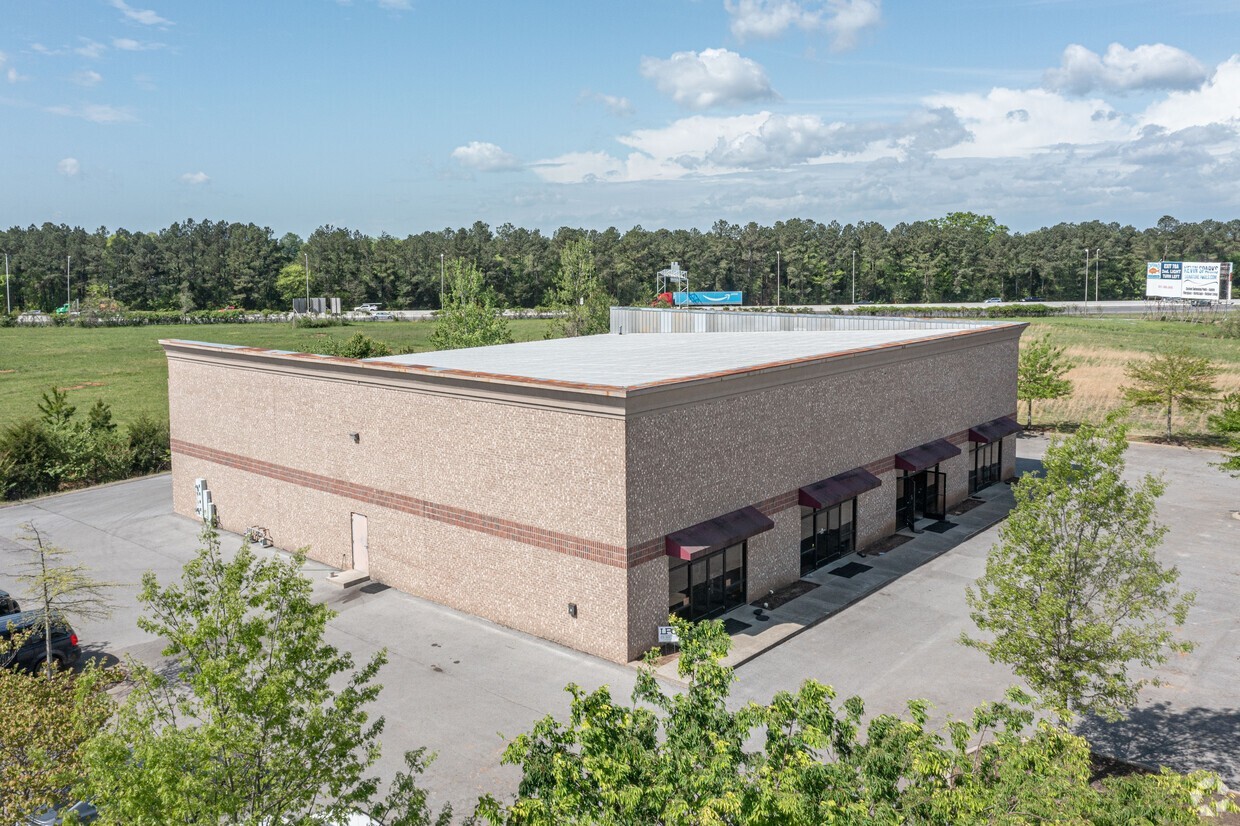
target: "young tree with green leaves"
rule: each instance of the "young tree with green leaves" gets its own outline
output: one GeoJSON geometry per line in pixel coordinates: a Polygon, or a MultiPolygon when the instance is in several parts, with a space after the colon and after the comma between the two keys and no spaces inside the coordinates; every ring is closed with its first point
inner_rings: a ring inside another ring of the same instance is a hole
{"type": "Polygon", "coordinates": [[[751,702],[733,711],[727,703],[734,672],[720,662],[731,644],[719,621],[689,623],[672,618],[681,642],[679,675],[688,682],[683,692],[668,694],[653,676],[653,654],[641,671],[629,705],[614,700],[606,686],[590,693],[569,684],[572,703],[566,723],[547,716],[509,745],[502,760],[522,768],[517,796],[506,804],[488,796],[480,800],[475,817],[496,826],[619,826],[623,824],[785,826],[904,824],[948,825],[1040,822],[1189,824],[1198,822],[1197,801],[1222,789],[1218,777],[1202,772],[1187,776],[1170,773],[1092,784],[1088,743],[1047,720],[1034,727],[1028,696],[1012,690],[1003,702],[982,704],[969,719],[949,723],[946,737],[927,729],[928,703],[910,701],[908,719],[884,713],[863,726],[864,704],[855,696],[837,704],[834,689],[809,679],[796,692],[781,691],[766,705],[751,702]]]}
{"type": "Polygon", "coordinates": [[[1215,381],[1221,371],[1209,358],[1195,355],[1183,347],[1166,353],[1160,353],[1147,360],[1129,362],[1125,369],[1126,377],[1134,384],[1121,388],[1125,400],[1138,406],[1162,408],[1165,414],[1167,441],[1172,440],[1172,417],[1175,406],[1189,410],[1203,409],[1216,403],[1214,396],[1218,391],[1215,381]]]}
{"type": "Polygon", "coordinates": [[[1229,440],[1231,450],[1235,451],[1222,462],[1215,464],[1218,468],[1240,477],[1240,393],[1232,393],[1221,398],[1222,408],[1219,414],[1210,416],[1208,421],[1211,430],[1229,440]]]}
{"type": "MultiPolygon", "coordinates": [[[[171,823],[308,824],[344,822],[349,813],[369,809],[379,781],[364,774],[378,757],[383,718],[371,721],[366,710],[381,688],[374,680],[387,655],[381,650],[359,668],[350,655],[324,641],[326,625],[335,612],[311,599],[311,585],[299,572],[305,555],[260,560],[247,543],[230,559],[224,559],[216,533],[206,531],[198,555],[185,566],[180,584],[161,586],[150,572],[142,578],[140,628],[169,642],[163,651],[172,667],[156,670],[135,661],[128,664],[132,689],[111,727],[89,744],[87,792],[103,812],[103,822],[141,826],[171,823]]],[[[430,823],[430,812],[411,781],[394,789],[397,799],[384,802],[384,822],[406,825],[430,823]]],[[[411,775],[420,772],[426,761],[419,751],[406,758],[411,775]]]]}
{"type": "Polygon", "coordinates": [[[1026,403],[1027,417],[1026,428],[1032,427],[1032,408],[1034,400],[1050,400],[1064,397],[1072,393],[1073,383],[1065,377],[1075,364],[1065,356],[1065,348],[1052,345],[1049,333],[1039,337],[1027,339],[1021,343],[1018,360],[1018,378],[1017,397],[1026,403]]]}
{"type": "Polygon", "coordinates": [[[441,309],[435,313],[437,324],[429,340],[435,350],[443,350],[511,343],[513,338],[503,307],[494,294],[484,283],[483,273],[472,263],[455,258],[448,267],[446,290],[441,309]]]}
{"type": "Polygon", "coordinates": [[[45,648],[45,672],[50,675],[55,669],[52,648],[52,626],[61,618],[71,623],[85,619],[104,619],[111,615],[112,602],[106,592],[116,584],[97,580],[83,565],[67,563],[68,551],[45,542],[42,534],[33,523],[26,523],[20,540],[27,543],[24,550],[28,560],[14,576],[28,596],[27,608],[39,611],[45,648]]]}
{"type": "Polygon", "coordinates": [[[556,314],[546,337],[551,338],[601,334],[609,332],[611,297],[603,287],[596,273],[592,242],[587,239],[576,239],[566,243],[560,253],[560,266],[550,290],[550,310],[556,314]]]}
{"type": "Polygon", "coordinates": [[[0,668],[0,701],[4,709],[0,716],[0,824],[25,823],[24,818],[43,807],[61,802],[66,790],[78,785],[83,779],[82,751],[84,743],[106,724],[114,709],[114,703],[107,690],[121,679],[118,671],[88,665],[81,673],[63,672],[29,674],[16,669],[0,668]]]}
{"type": "Polygon", "coordinates": [[[1126,428],[1113,416],[1102,426],[1086,424],[1064,441],[1052,441],[1043,459],[1044,475],[1027,474],[1012,488],[1017,502],[988,557],[985,573],[965,594],[980,636],[963,634],[960,641],[985,653],[992,662],[1008,663],[1038,697],[1041,704],[1066,722],[1077,714],[1095,714],[1111,719],[1135,703],[1141,687],[1157,680],[1133,677],[1129,668],[1136,663],[1148,668],[1164,663],[1169,653],[1190,651],[1194,645],[1177,637],[1175,629],[1183,625],[1195,595],[1177,590],[1178,569],[1161,565],[1155,555],[1167,530],[1155,520],[1155,508],[1165,484],[1149,474],[1134,485],[1123,480],[1126,428]]]}
{"type": "Polygon", "coordinates": [[[347,339],[325,338],[316,345],[319,351],[323,355],[362,359],[389,356],[394,354],[392,347],[385,342],[374,339],[361,333],[357,333],[347,339]]]}

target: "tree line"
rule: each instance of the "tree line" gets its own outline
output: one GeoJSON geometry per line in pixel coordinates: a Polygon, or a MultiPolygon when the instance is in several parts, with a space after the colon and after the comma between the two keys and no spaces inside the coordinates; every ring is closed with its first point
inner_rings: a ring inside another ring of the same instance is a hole
{"type": "Polygon", "coordinates": [[[848,303],[855,299],[883,303],[978,301],[994,295],[1009,300],[1031,295],[1055,301],[1084,298],[1087,249],[1090,257],[1089,294],[1106,300],[1142,297],[1145,261],[1165,259],[1240,262],[1240,220],[1181,222],[1168,215],[1147,229],[1099,221],[1063,223],[1026,233],[1012,232],[989,216],[954,212],[942,218],[885,226],[874,221],[849,224],[795,218],[768,226],[717,221],[709,230],[561,228],[549,235],[506,223],[494,229],[483,222],[398,238],[385,233],[374,237],[346,228],[324,225],[305,238],[249,223],[187,219],[155,232],[82,228],[50,223],[0,232],[0,252],[8,253],[13,307],[48,310],[95,291],[136,310],[282,309],[308,288],[312,294],[340,296],[349,304],[371,301],[402,308],[439,308],[446,263],[458,258],[479,268],[486,287],[506,306],[535,307],[549,303],[563,250],[575,243],[588,242],[596,274],[605,291],[621,304],[648,304],[654,296],[656,273],[675,260],[688,270],[694,290],[743,290],[750,304],[848,303]]]}

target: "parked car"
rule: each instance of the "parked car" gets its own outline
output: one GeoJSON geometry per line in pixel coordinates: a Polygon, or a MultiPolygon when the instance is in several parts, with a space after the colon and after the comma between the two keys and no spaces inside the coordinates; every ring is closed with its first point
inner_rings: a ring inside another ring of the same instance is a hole
{"type": "Polygon", "coordinates": [[[0,590],[0,616],[6,616],[19,613],[21,609],[18,602],[5,591],[0,590]]]}
{"type": "MultiPolygon", "coordinates": [[[[0,666],[34,671],[45,662],[46,652],[43,628],[43,613],[39,611],[27,611],[0,617],[0,666]],[[13,635],[26,633],[20,647],[12,650],[15,646],[10,644],[13,635]]],[[[53,617],[51,625],[51,657],[56,668],[69,667],[77,663],[81,655],[78,637],[68,622],[61,617],[53,617]]]]}
{"type": "Polygon", "coordinates": [[[29,815],[25,818],[25,826],[61,826],[69,812],[76,815],[76,823],[87,824],[95,822],[98,818],[98,811],[94,805],[86,801],[79,801],[70,805],[61,805],[44,808],[33,814],[29,815]]]}
{"type": "Polygon", "coordinates": [[[994,304],[1003,303],[1003,299],[999,297],[990,297],[985,299],[983,303],[988,304],[994,304]]]}

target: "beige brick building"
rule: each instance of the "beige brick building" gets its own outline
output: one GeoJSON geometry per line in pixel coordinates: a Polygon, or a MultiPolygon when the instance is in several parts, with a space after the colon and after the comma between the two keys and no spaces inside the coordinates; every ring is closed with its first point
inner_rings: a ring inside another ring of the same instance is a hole
{"type": "Polygon", "coordinates": [[[1018,324],[881,324],[817,331],[613,334],[362,361],[187,341],[164,341],[169,371],[175,509],[190,517],[196,513],[195,479],[207,480],[220,526],[233,532],[264,525],[280,548],[309,547],[310,557],[336,567],[364,570],[379,582],[611,660],[628,661],[651,647],[670,610],[691,618],[720,615],[902,528],[941,517],[975,487],[1013,476],[1018,324]]]}

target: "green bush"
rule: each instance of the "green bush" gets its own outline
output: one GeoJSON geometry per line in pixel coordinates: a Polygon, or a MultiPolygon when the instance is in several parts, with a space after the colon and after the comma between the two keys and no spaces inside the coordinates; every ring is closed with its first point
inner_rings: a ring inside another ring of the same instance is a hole
{"type": "Polygon", "coordinates": [[[130,474],[131,458],[127,439],[113,430],[93,429],[81,422],[69,427],[49,431],[58,443],[59,460],[53,470],[61,488],[79,488],[127,478],[130,474]]]}
{"type": "Polygon", "coordinates": [[[59,487],[60,445],[50,429],[37,418],[27,418],[8,425],[0,434],[0,486],[6,499],[22,499],[54,491],[59,487]]]}
{"type": "Polygon", "coordinates": [[[170,436],[168,422],[156,420],[144,414],[128,425],[128,449],[130,460],[130,471],[134,476],[162,471],[170,468],[170,436]]]}
{"type": "Polygon", "coordinates": [[[341,326],[346,326],[346,321],[340,318],[323,318],[311,316],[299,316],[294,319],[293,324],[294,328],[310,329],[325,328],[341,326]]]}
{"type": "Polygon", "coordinates": [[[352,337],[345,339],[326,338],[315,346],[321,354],[341,357],[362,359],[366,358],[390,356],[394,354],[393,349],[386,343],[372,338],[361,333],[356,333],[352,337]]]}

